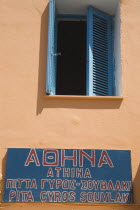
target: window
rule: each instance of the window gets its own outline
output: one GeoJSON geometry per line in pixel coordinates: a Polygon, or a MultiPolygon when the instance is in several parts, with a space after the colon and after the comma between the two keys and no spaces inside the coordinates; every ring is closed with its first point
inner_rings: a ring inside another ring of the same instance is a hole
{"type": "Polygon", "coordinates": [[[113,96],[120,95],[120,64],[119,31],[119,12],[116,11],[118,0],[100,0],[96,1],[90,0],[84,1],[86,0],[50,0],[49,7],[49,14],[48,51],[47,72],[46,93],[49,95],[76,95],[99,96],[113,96]],[[116,12],[118,17],[114,16],[116,12]],[[110,5],[108,8],[106,4],[110,5]],[[97,5],[93,5],[97,2],[97,5]],[[103,6],[103,9],[99,8],[103,6]],[[114,14],[110,14],[114,11],[114,14]]]}

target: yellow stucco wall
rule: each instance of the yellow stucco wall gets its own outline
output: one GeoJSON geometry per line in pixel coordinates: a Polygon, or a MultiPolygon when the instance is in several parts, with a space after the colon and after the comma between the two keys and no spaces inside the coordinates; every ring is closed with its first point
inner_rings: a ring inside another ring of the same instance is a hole
{"type": "Polygon", "coordinates": [[[113,205],[87,205],[38,204],[1,204],[2,209],[54,209],[58,210],[67,208],[71,210],[86,209],[111,209],[119,210],[132,209],[140,209],[140,118],[140,68],[139,64],[140,58],[140,0],[121,0],[121,52],[123,100],[118,100],[96,99],[92,100],[62,99],[47,99],[42,97],[45,95],[46,55],[47,49],[47,32],[48,10],[48,0],[0,0],[0,146],[1,150],[0,155],[2,160],[0,164],[1,194],[1,198],[3,191],[3,182],[5,167],[5,160],[6,148],[63,148],[121,149],[132,150],[132,164],[135,205],[113,205]]]}

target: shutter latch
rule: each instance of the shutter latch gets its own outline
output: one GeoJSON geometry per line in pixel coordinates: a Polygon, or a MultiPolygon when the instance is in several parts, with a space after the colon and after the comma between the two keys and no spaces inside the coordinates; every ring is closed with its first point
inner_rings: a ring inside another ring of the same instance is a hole
{"type": "Polygon", "coordinates": [[[61,55],[61,53],[52,53],[53,56],[57,56],[61,55]]]}

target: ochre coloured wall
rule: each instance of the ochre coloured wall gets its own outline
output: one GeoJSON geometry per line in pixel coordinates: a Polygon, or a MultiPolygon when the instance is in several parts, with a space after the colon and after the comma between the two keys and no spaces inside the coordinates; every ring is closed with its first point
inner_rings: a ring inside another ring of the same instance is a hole
{"type": "Polygon", "coordinates": [[[1,204],[3,209],[63,209],[67,208],[72,210],[83,209],[113,209],[117,210],[134,209],[140,209],[140,118],[140,69],[139,65],[140,57],[140,43],[139,39],[140,35],[140,0],[121,0],[121,54],[122,76],[122,90],[123,100],[103,99],[82,100],[74,99],[51,99],[44,98],[45,92],[46,71],[47,43],[48,2],[48,0],[1,0],[0,3],[0,149],[1,162],[0,168],[1,190],[1,196],[2,198],[5,167],[5,157],[7,148],[67,148],[111,149],[131,150],[132,154],[132,165],[135,205],[89,205],[47,204],[1,204]]]}

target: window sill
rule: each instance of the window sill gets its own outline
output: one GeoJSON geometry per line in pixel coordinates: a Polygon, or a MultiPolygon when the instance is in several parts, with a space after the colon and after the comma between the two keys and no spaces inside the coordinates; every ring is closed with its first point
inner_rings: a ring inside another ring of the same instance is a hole
{"type": "Polygon", "coordinates": [[[80,96],[66,95],[45,95],[44,98],[47,99],[73,99],[80,100],[78,99],[82,100],[80,99],[89,100],[96,100],[94,99],[99,100],[123,100],[123,97],[121,96],[80,96]]]}

